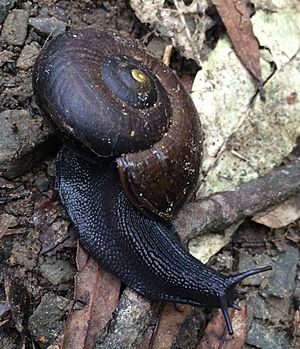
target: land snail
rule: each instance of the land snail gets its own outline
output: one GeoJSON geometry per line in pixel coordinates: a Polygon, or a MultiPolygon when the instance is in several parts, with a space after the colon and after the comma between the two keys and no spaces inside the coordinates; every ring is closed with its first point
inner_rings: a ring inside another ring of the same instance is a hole
{"type": "Polygon", "coordinates": [[[239,308],[234,302],[236,285],[245,278],[270,269],[266,267],[249,270],[240,274],[226,277],[197,260],[183,248],[171,222],[181,208],[191,197],[197,185],[201,162],[202,134],[196,110],[188,94],[172,71],[140,48],[137,42],[112,31],[98,31],[88,28],[65,32],[49,41],[42,50],[36,61],[33,71],[33,87],[36,100],[42,114],[66,144],[57,156],[57,187],[62,201],[78,232],[80,242],[90,255],[125,284],[150,299],[189,304],[199,306],[221,308],[229,333],[234,333],[228,313],[228,307],[239,308]]]}

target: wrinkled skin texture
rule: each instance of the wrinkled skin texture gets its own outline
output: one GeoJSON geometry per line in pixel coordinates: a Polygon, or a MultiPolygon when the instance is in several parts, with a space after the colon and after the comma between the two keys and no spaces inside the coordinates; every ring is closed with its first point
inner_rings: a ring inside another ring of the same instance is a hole
{"type": "Polygon", "coordinates": [[[263,270],[253,270],[244,275],[227,278],[197,260],[184,249],[179,238],[172,225],[148,218],[131,205],[120,183],[115,163],[107,161],[102,164],[93,164],[87,161],[66,147],[64,147],[57,156],[57,187],[62,201],[78,231],[80,242],[90,255],[96,260],[107,270],[119,278],[126,284],[138,292],[151,299],[161,300],[210,307],[222,307],[229,331],[233,333],[227,314],[227,307],[234,307],[234,288],[237,282],[246,277],[263,270]]]}

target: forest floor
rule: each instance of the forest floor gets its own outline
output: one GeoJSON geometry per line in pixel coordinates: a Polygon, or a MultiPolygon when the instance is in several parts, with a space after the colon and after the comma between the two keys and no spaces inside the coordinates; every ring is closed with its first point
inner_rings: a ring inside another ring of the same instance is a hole
{"type": "MultiPolygon", "coordinates": [[[[61,342],[67,317],[73,303],[74,279],[77,272],[76,259],[76,233],[55,193],[55,156],[60,144],[42,119],[33,97],[31,82],[31,71],[36,57],[49,35],[62,32],[69,28],[92,26],[96,28],[111,28],[129,33],[143,44],[157,57],[162,58],[166,46],[171,43],[153,27],[140,23],[127,1],[116,0],[110,1],[86,1],[44,0],[16,1],[0,1],[0,163],[2,174],[0,178],[1,203],[0,212],[0,347],[6,349],[27,348],[53,348],[61,342]]],[[[262,279],[252,278],[243,283],[239,290],[240,297],[248,303],[248,319],[250,328],[245,343],[241,348],[283,349],[300,347],[300,267],[299,263],[300,219],[281,229],[271,229],[247,219],[236,231],[231,242],[210,260],[210,265],[224,274],[247,269],[251,266],[271,264],[274,270],[268,277],[262,279]]],[[[157,329],[158,309],[140,341],[130,348],[191,348],[198,348],[206,326],[214,313],[193,308],[168,306],[163,313],[169,324],[161,324],[166,332],[171,328],[171,340],[166,345],[160,337],[162,329],[157,329]],[[180,312],[185,314],[178,325],[178,316],[180,312]]],[[[178,51],[173,50],[171,66],[189,90],[197,70],[197,64],[181,57],[178,51]]],[[[219,24],[216,29],[216,38],[224,28],[219,24]]],[[[95,348],[105,348],[99,342],[95,348]]]]}

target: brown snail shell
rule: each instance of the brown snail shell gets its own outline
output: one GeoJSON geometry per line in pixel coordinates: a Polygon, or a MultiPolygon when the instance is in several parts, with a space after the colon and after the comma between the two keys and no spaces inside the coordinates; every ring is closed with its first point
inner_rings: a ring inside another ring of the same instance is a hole
{"type": "Polygon", "coordinates": [[[116,157],[119,173],[125,190],[132,203],[146,214],[170,221],[196,189],[201,164],[202,136],[198,116],[190,97],[172,71],[140,48],[136,41],[123,37],[112,31],[97,31],[91,28],[69,31],[52,39],[42,51],[36,62],[33,74],[33,84],[37,102],[44,117],[48,119],[60,135],[78,150],[84,153],[90,151],[97,157],[116,157]]]}

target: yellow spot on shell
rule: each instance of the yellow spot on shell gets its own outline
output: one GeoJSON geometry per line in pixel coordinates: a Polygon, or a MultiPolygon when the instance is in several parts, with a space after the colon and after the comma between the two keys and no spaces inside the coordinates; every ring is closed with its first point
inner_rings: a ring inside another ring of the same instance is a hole
{"type": "Polygon", "coordinates": [[[132,77],[140,84],[140,86],[137,92],[142,93],[148,92],[150,90],[151,86],[150,80],[148,76],[142,71],[139,69],[135,68],[131,70],[132,77]]]}

